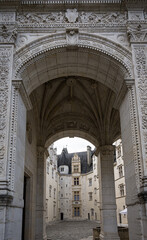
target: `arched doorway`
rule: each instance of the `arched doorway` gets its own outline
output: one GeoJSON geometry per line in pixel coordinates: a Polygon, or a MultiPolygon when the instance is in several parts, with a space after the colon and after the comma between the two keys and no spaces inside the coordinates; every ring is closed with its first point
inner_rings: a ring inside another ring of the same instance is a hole
{"type": "MultiPolygon", "coordinates": [[[[30,169],[33,174],[34,182],[34,190],[36,186],[36,192],[32,193],[34,211],[34,215],[36,219],[36,231],[32,232],[33,237],[35,234],[35,239],[46,239],[44,219],[45,209],[44,187],[45,179],[44,172],[45,168],[44,155],[45,149],[49,144],[63,136],[81,136],[90,141],[97,147],[101,166],[101,179],[102,184],[106,182],[111,184],[107,187],[109,194],[106,197],[105,186],[101,186],[103,207],[102,215],[103,223],[101,237],[105,236],[108,232],[115,236],[118,240],[116,221],[115,223],[115,205],[113,192],[114,188],[112,170],[113,159],[112,154],[113,153],[112,144],[116,138],[122,135],[124,146],[124,154],[127,163],[126,166],[131,165],[132,176],[130,176],[126,169],[128,191],[132,190],[130,200],[130,229],[133,229],[133,222],[132,213],[136,208],[136,223],[140,209],[139,205],[132,207],[132,196],[137,196],[137,192],[139,187],[141,176],[138,175],[142,167],[141,161],[135,166],[137,148],[134,153],[133,139],[138,138],[138,132],[133,133],[132,130],[134,124],[137,128],[137,119],[130,121],[130,112],[135,116],[136,106],[134,100],[134,87],[131,78],[131,64],[129,52],[111,42],[107,41],[107,48],[105,39],[91,36],[91,43],[84,40],[87,35],[81,34],[81,43],[75,48],[69,47],[64,40],[65,34],[60,35],[56,34],[56,39],[59,35],[61,41],[54,43],[53,38],[44,38],[33,43],[32,46],[26,46],[25,50],[21,50],[17,53],[15,59],[16,67],[16,78],[21,77],[25,90],[25,97],[28,96],[26,105],[33,108],[27,114],[27,133],[25,161],[25,166],[30,169]],[[111,232],[108,226],[105,220],[109,210],[111,212],[109,221],[112,225],[111,232]],[[109,204],[108,197],[110,193],[111,197],[111,204],[109,204]],[[36,207],[34,203],[36,195],[37,199],[36,207]],[[131,190],[132,180],[135,184],[131,190]],[[104,169],[106,164],[109,169],[104,169]],[[22,55],[24,56],[22,61],[20,61],[22,55]],[[47,46],[49,41],[51,47],[47,46]],[[125,81],[126,76],[130,78],[125,81]],[[45,45],[42,41],[46,41],[45,45]]],[[[14,86],[20,81],[15,80],[14,86]]]]}

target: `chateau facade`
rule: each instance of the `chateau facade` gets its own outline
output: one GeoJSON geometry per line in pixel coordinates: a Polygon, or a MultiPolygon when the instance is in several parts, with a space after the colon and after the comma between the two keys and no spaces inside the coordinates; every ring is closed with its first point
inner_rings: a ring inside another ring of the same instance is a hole
{"type": "MultiPolygon", "coordinates": [[[[63,148],[61,155],[57,155],[55,150],[52,144],[49,149],[49,157],[47,158],[46,173],[47,171],[46,186],[46,202],[47,206],[46,211],[46,218],[47,224],[49,221],[60,220],[87,220],[85,219],[94,220],[98,220],[100,223],[100,202],[99,181],[98,164],[98,160],[93,151],[91,151],[91,147],[87,146],[87,151],[83,152],[74,153],[68,154],[67,148],[63,148]]],[[[124,166],[122,146],[121,140],[115,141],[116,151],[116,159],[114,159],[114,168],[115,186],[115,190],[117,210],[117,220],[118,224],[127,224],[127,212],[121,215],[121,213],[126,207],[126,194],[125,183],[124,166]]]]}
{"type": "Polygon", "coordinates": [[[81,137],[91,142],[96,148],[99,167],[99,178],[101,231],[100,240],[119,240],[117,225],[114,176],[113,171],[114,165],[114,141],[121,136],[123,148],[126,185],[126,203],[128,211],[129,236],[130,240],[147,240],[147,234],[147,103],[147,34],[146,30],[147,20],[147,4],[145,0],[2,0],[0,4],[0,235],[2,240],[47,240],[46,227],[46,196],[45,192],[46,174],[46,150],[54,142],[63,137],[81,137]]]}

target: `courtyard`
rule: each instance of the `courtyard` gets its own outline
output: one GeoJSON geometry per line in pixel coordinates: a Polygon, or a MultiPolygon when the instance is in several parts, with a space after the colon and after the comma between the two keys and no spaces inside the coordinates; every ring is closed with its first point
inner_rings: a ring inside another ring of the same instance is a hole
{"type": "Polygon", "coordinates": [[[93,230],[91,230],[99,225],[97,221],[90,221],[86,220],[84,221],[59,221],[50,223],[47,227],[47,234],[48,240],[91,240],[93,239],[92,234],[93,234],[93,230]]]}

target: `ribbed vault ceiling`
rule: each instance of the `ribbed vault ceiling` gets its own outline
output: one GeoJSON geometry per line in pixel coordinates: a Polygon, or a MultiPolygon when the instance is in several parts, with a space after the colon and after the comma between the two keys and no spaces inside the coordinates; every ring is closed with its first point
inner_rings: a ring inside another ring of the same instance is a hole
{"type": "Polygon", "coordinates": [[[67,133],[73,131],[77,132],[85,134],[85,136],[91,136],[99,145],[112,144],[112,143],[120,133],[120,128],[119,111],[114,108],[116,101],[116,93],[101,83],[88,78],[75,76],[68,76],[70,77],[65,77],[54,79],[43,84],[31,93],[31,100],[33,104],[34,111],[36,118],[38,135],[40,140],[44,143],[55,134],[66,131],[67,133]]]}

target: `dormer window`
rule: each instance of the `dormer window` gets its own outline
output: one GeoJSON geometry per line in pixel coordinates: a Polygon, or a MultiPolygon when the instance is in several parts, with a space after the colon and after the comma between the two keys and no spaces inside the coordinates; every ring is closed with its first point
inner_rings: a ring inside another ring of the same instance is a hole
{"type": "Polygon", "coordinates": [[[79,172],[79,165],[74,165],[74,171],[75,173],[79,172]]]}

